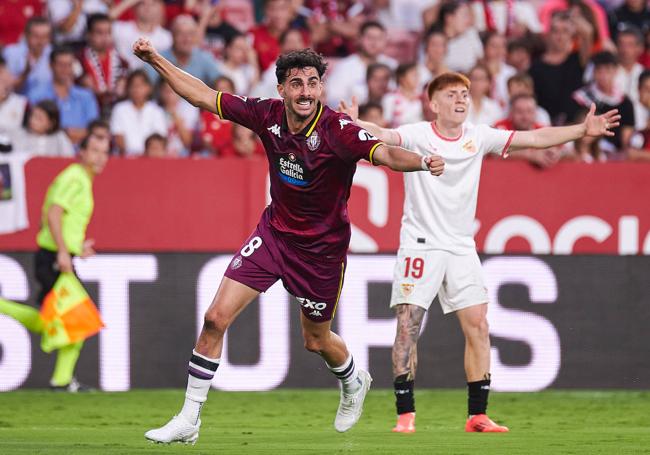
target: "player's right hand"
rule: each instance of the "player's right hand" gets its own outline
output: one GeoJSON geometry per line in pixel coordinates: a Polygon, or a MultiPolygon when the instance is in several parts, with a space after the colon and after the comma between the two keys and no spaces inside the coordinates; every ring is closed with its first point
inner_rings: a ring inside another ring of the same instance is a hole
{"type": "Polygon", "coordinates": [[[132,49],[134,54],[139,58],[147,63],[151,63],[157,52],[156,50],[149,40],[145,38],[139,38],[134,44],[132,49]]]}
{"type": "Polygon", "coordinates": [[[73,272],[72,259],[68,251],[60,250],[57,254],[57,264],[60,272],[69,272],[67,273],[73,272]]]}
{"type": "Polygon", "coordinates": [[[442,174],[444,170],[444,162],[442,158],[438,155],[433,154],[425,157],[425,163],[427,164],[429,172],[434,176],[438,176],[442,174]]]}

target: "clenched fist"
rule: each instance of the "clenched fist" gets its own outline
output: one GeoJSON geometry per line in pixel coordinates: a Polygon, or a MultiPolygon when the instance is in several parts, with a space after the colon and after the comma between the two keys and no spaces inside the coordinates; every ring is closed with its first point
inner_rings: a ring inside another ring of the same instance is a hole
{"type": "Polygon", "coordinates": [[[144,38],[140,38],[133,44],[133,53],[144,62],[151,63],[157,54],[156,50],[149,40],[144,38]]]}

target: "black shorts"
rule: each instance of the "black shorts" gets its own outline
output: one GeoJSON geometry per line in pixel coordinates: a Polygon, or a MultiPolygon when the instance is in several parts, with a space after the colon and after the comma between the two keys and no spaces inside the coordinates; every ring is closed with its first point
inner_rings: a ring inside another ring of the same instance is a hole
{"type": "Polygon", "coordinates": [[[34,266],[35,276],[40,286],[39,293],[37,297],[37,304],[41,306],[46,296],[54,286],[60,274],[59,268],[57,262],[57,252],[54,252],[41,248],[35,253],[34,260],[34,266]]]}

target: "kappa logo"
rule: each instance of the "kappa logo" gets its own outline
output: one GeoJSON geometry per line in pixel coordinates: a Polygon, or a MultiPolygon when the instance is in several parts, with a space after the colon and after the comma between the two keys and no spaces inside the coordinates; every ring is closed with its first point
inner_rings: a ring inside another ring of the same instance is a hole
{"type": "Polygon", "coordinates": [[[279,125],[275,124],[274,125],[266,129],[269,131],[273,134],[279,137],[281,137],[281,130],[279,125]]]}
{"type": "Polygon", "coordinates": [[[309,313],[310,316],[322,317],[322,313],[319,311],[315,310],[309,313]]]}
{"type": "Polygon", "coordinates": [[[341,130],[347,125],[351,123],[352,123],[352,121],[344,119],[339,119],[340,128],[341,130]]]}
{"type": "Polygon", "coordinates": [[[243,261],[242,256],[238,256],[234,258],[231,264],[231,269],[234,270],[235,270],[241,267],[243,263],[243,261]]]}
{"type": "Polygon", "coordinates": [[[257,103],[259,103],[263,101],[270,99],[266,97],[260,97],[259,99],[258,97],[257,103]]]}
{"type": "Polygon", "coordinates": [[[314,151],[317,150],[321,143],[321,141],[320,137],[316,131],[314,131],[307,140],[306,142],[308,147],[310,151],[314,151]]]}

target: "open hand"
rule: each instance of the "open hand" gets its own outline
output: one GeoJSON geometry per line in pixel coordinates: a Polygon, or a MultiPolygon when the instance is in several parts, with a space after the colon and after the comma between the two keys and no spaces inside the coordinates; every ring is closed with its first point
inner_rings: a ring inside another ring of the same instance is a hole
{"type": "Polygon", "coordinates": [[[94,239],[86,239],[83,244],[81,256],[82,258],[86,258],[95,255],[96,253],[94,249],[94,245],[95,243],[94,239]]]}
{"type": "Polygon", "coordinates": [[[151,63],[157,54],[156,50],[149,40],[144,38],[139,38],[134,44],[132,49],[134,54],[144,62],[151,63]]]}
{"type": "Polygon", "coordinates": [[[619,126],[619,122],[621,117],[616,108],[600,115],[595,115],[596,106],[593,102],[583,123],[585,127],[585,136],[614,136],[614,132],[610,130],[619,126]]]}
{"type": "Polygon", "coordinates": [[[344,100],[341,100],[338,107],[338,111],[342,113],[346,114],[354,121],[358,120],[359,105],[356,96],[352,96],[351,102],[349,106],[344,100]]]}
{"type": "Polygon", "coordinates": [[[433,176],[438,176],[442,174],[444,169],[444,163],[443,158],[437,155],[433,154],[424,158],[424,161],[427,165],[429,171],[433,176]]]}

